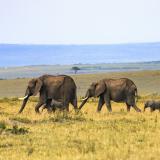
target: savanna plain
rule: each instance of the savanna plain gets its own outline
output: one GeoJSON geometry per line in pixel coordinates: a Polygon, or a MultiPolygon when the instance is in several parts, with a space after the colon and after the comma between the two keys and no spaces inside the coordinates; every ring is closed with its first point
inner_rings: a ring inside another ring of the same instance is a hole
{"type": "Polygon", "coordinates": [[[137,86],[139,95],[137,105],[142,111],[141,113],[137,113],[132,108],[130,113],[127,113],[125,104],[112,102],[113,113],[108,113],[107,109],[105,105],[100,113],[96,113],[97,99],[91,99],[83,108],[79,113],[75,113],[72,106],[70,106],[70,112],[68,113],[56,111],[56,113],[48,114],[46,110],[39,114],[34,113],[34,107],[37,101],[37,97],[31,98],[22,114],[17,114],[22,102],[18,98],[19,96],[23,96],[29,79],[0,80],[0,130],[0,160],[25,160],[48,160],[52,159],[61,160],[86,160],[90,159],[95,160],[158,160],[160,156],[160,113],[156,111],[152,113],[148,110],[144,113],[143,110],[144,102],[151,99],[160,100],[160,71],[141,71],[137,72],[127,72],[95,74],[90,74],[76,75],[72,76],[77,84],[78,98],[79,99],[78,103],[80,106],[81,100],[90,83],[103,78],[112,78],[127,77],[133,80],[137,86]]]}

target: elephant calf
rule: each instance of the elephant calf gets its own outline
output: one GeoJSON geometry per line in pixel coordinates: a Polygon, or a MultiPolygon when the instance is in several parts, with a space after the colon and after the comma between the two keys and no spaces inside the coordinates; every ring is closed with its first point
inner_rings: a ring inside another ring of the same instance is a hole
{"type": "Polygon", "coordinates": [[[56,109],[64,110],[66,108],[64,107],[64,103],[62,101],[57,101],[58,100],[52,99],[51,101],[49,100],[46,102],[46,104],[43,106],[42,111],[45,109],[49,109],[48,111],[53,111],[54,112],[56,109]],[[50,109],[49,108],[50,108],[50,109]]]}
{"type": "Polygon", "coordinates": [[[156,110],[159,110],[160,112],[160,101],[148,100],[150,101],[146,101],[144,107],[144,112],[146,108],[150,108],[151,113],[152,112],[156,110]]]}

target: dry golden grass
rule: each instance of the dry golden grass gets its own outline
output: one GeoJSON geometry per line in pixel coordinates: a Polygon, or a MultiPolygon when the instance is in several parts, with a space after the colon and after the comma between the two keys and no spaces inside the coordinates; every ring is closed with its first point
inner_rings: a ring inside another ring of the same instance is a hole
{"type": "MultiPolygon", "coordinates": [[[[147,112],[137,113],[132,109],[130,113],[126,113],[126,107],[124,104],[112,103],[113,113],[108,113],[106,108],[104,105],[101,113],[96,113],[97,102],[91,102],[87,103],[79,114],[75,113],[71,105],[69,114],[57,112],[54,114],[48,114],[46,111],[39,115],[34,112],[35,101],[29,101],[23,113],[19,116],[17,113],[22,102],[15,99],[4,99],[0,101],[0,159],[4,160],[27,160],[48,160],[52,159],[61,160],[86,160],[90,159],[97,160],[140,160],[144,159],[147,160],[158,160],[160,155],[160,150],[159,146],[160,142],[160,115],[157,111],[153,113],[147,112]]],[[[142,109],[144,98],[139,100],[138,106],[142,109]]]]}
{"type": "MultiPolygon", "coordinates": [[[[132,109],[130,113],[127,113],[125,104],[112,103],[113,112],[109,113],[104,105],[101,113],[96,113],[97,102],[92,99],[87,103],[79,114],[75,113],[71,105],[69,114],[58,112],[49,115],[46,111],[39,115],[35,114],[34,107],[36,104],[36,98],[32,98],[28,103],[23,113],[19,116],[17,113],[22,102],[15,98],[9,99],[5,98],[0,100],[0,160],[27,160],[48,160],[52,159],[61,160],[86,160],[90,159],[95,160],[143,160],[141,159],[150,160],[157,160],[160,156],[160,150],[159,146],[160,142],[160,113],[156,112],[152,113],[148,111],[144,113],[137,113],[132,109]]],[[[77,75],[73,76],[76,82],[78,89],[78,96],[83,96],[90,83],[103,78],[114,78],[127,77],[132,79],[138,87],[139,95],[149,95],[141,97],[138,102],[138,106],[143,109],[144,100],[153,99],[160,100],[160,96],[158,95],[160,92],[159,88],[160,84],[160,71],[142,71],[140,72],[112,73],[89,75],[77,75]]],[[[0,97],[15,97],[24,95],[26,86],[29,79],[17,79],[15,80],[0,80],[0,97]]]]}

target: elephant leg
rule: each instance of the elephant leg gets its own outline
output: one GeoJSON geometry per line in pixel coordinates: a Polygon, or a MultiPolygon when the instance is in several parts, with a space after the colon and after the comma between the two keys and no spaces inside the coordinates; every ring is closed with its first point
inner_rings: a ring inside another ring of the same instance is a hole
{"type": "Polygon", "coordinates": [[[127,104],[133,107],[137,112],[141,112],[141,111],[136,105],[135,100],[135,96],[133,95],[129,95],[127,99],[127,104]]]}
{"type": "Polygon", "coordinates": [[[40,113],[39,110],[39,108],[45,103],[43,101],[39,101],[37,105],[35,107],[35,111],[36,113],[40,113]]]}
{"type": "Polygon", "coordinates": [[[66,111],[69,112],[69,104],[66,108],[66,111]]]}
{"type": "Polygon", "coordinates": [[[47,103],[47,99],[45,93],[41,92],[43,93],[40,93],[39,101],[38,102],[36,106],[35,107],[35,111],[36,113],[40,113],[39,110],[40,107],[45,104],[46,107],[48,108],[46,104],[47,103]]]}
{"type": "Polygon", "coordinates": [[[56,110],[56,108],[52,106],[52,108],[48,107],[50,108],[47,108],[48,113],[55,112],[56,110]]]}
{"type": "Polygon", "coordinates": [[[65,105],[65,108],[68,113],[69,111],[69,103],[65,105]]]}
{"type": "Polygon", "coordinates": [[[62,110],[67,110],[65,111],[69,112],[69,102],[65,102],[64,101],[62,110]]]}
{"type": "Polygon", "coordinates": [[[47,99],[46,106],[48,113],[51,113],[52,111],[55,112],[55,110],[56,110],[54,105],[51,105],[52,99],[47,99]]]}
{"type": "Polygon", "coordinates": [[[56,107],[54,105],[52,106],[47,106],[47,109],[48,113],[55,112],[56,111],[56,107]]]}
{"type": "Polygon", "coordinates": [[[111,104],[110,101],[105,103],[107,104],[106,105],[109,112],[112,112],[111,104]]]}
{"type": "Polygon", "coordinates": [[[150,109],[150,113],[151,112],[155,111],[155,109],[151,107],[150,109]]]}
{"type": "Polygon", "coordinates": [[[71,101],[71,103],[73,106],[76,112],[77,108],[78,110],[77,103],[77,98],[75,98],[75,99],[71,101]]]}
{"type": "Polygon", "coordinates": [[[104,94],[104,100],[107,108],[109,112],[112,112],[111,104],[109,94],[108,92],[104,94]]]}
{"type": "Polygon", "coordinates": [[[135,103],[132,107],[138,112],[142,112],[141,111],[136,105],[135,103]]]}
{"type": "Polygon", "coordinates": [[[100,112],[102,108],[102,106],[103,106],[105,102],[104,103],[104,98],[105,97],[101,96],[99,98],[98,108],[97,106],[97,112],[100,112]]]}
{"type": "Polygon", "coordinates": [[[112,112],[111,104],[110,100],[105,100],[106,106],[109,112],[112,112]]]}
{"type": "Polygon", "coordinates": [[[42,109],[42,113],[44,109],[47,109],[47,106],[45,104],[42,109]]]}
{"type": "Polygon", "coordinates": [[[130,105],[126,103],[127,107],[127,112],[131,112],[130,111],[131,106],[130,105]]]}

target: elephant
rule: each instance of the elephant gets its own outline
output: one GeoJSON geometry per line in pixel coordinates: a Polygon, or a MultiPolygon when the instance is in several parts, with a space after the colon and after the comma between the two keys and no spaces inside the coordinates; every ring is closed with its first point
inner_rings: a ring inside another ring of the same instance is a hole
{"type": "Polygon", "coordinates": [[[152,112],[156,110],[159,110],[160,113],[160,101],[148,100],[150,101],[146,101],[144,105],[144,113],[146,108],[150,108],[151,113],[152,112]]]}
{"type": "Polygon", "coordinates": [[[52,75],[43,75],[39,77],[31,79],[28,84],[25,94],[26,95],[22,98],[19,99],[23,100],[23,102],[19,111],[19,113],[21,113],[25,107],[28,100],[30,96],[36,96],[39,92],[39,100],[36,106],[35,107],[35,112],[38,113],[39,113],[39,108],[43,105],[47,105],[48,110],[51,106],[52,99],[58,100],[61,99],[64,107],[68,112],[69,110],[69,103],[71,103],[76,111],[77,109],[77,96],[76,92],[77,88],[75,83],[73,79],[69,76],[65,75],[60,75],[56,76],[52,75]]]}
{"type": "Polygon", "coordinates": [[[86,93],[85,97],[82,101],[81,106],[80,104],[79,110],[81,109],[90,97],[99,97],[98,107],[97,108],[97,112],[100,112],[104,103],[105,103],[109,112],[112,112],[111,103],[111,101],[118,102],[125,102],[127,106],[127,110],[129,113],[131,106],[138,112],[142,112],[141,111],[136,105],[135,97],[137,97],[137,88],[133,81],[127,78],[121,78],[119,79],[103,79],[97,82],[93,82],[88,89],[86,93]]]}
{"type": "Polygon", "coordinates": [[[50,110],[47,111],[49,112],[53,112],[51,111],[55,112],[56,109],[64,110],[65,109],[63,103],[63,102],[58,100],[58,101],[54,99],[50,100],[52,101],[48,100],[44,106],[43,105],[42,112],[44,109],[48,109],[48,106],[50,106],[50,110]]]}

